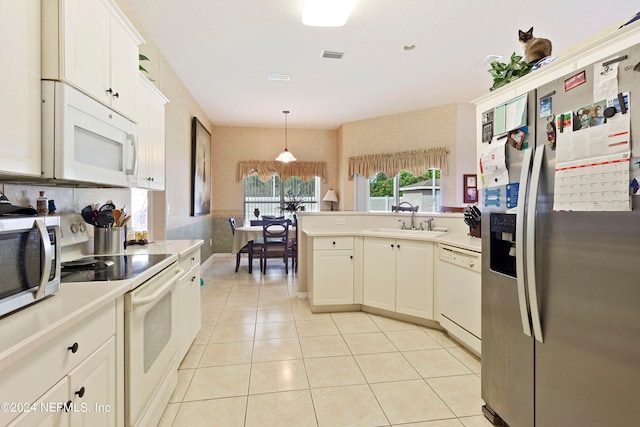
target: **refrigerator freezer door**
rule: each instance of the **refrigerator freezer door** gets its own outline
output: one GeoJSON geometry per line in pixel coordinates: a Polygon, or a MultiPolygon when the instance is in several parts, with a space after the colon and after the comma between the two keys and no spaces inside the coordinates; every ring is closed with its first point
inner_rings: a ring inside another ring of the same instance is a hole
{"type": "MultiPolygon", "coordinates": [[[[512,253],[507,254],[503,251],[491,251],[491,213],[506,213],[505,186],[499,189],[503,197],[499,207],[483,205],[483,254],[489,254],[482,257],[482,326],[482,398],[490,409],[511,426],[534,427],[534,346],[532,337],[524,334],[523,327],[529,323],[528,312],[522,318],[520,306],[517,279],[508,274],[492,270],[491,257],[499,254],[513,257],[512,253]]],[[[518,150],[507,143],[506,148],[510,183],[517,183],[521,180],[520,172],[523,167],[528,169],[531,152],[524,150],[518,150]]],[[[531,91],[528,95],[527,122],[529,126],[529,150],[533,150],[535,144],[536,104],[536,93],[531,91]]],[[[524,242],[518,242],[514,236],[503,238],[515,241],[516,247],[524,242]]]]}
{"type": "MultiPolygon", "coordinates": [[[[640,378],[640,203],[634,200],[634,210],[629,212],[552,212],[555,153],[546,145],[536,212],[536,288],[545,343],[535,343],[535,417],[537,426],[574,426],[589,427],[637,425],[640,415],[638,400],[638,386],[640,378]]],[[[593,103],[594,66],[585,69],[587,82],[565,93],[564,78],[539,88],[538,94],[556,93],[552,96],[552,113],[558,115],[593,103]]],[[[632,70],[640,60],[640,48],[624,52],[629,58],[619,63],[619,89],[640,97],[640,73],[632,70]]],[[[640,135],[640,114],[631,102],[632,135],[640,135]]],[[[546,118],[539,118],[537,128],[539,144],[546,144],[546,118]]]]}

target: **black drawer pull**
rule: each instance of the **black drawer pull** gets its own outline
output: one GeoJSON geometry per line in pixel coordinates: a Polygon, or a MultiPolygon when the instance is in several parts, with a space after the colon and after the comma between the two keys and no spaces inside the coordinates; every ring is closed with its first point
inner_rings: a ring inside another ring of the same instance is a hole
{"type": "Polygon", "coordinates": [[[79,347],[78,343],[76,341],[72,346],[68,347],[68,350],[72,350],[70,351],[75,354],[78,351],[79,347]]]}
{"type": "Polygon", "coordinates": [[[82,387],[77,391],[74,393],[79,396],[81,399],[84,396],[85,392],[85,387],[82,387]]]}

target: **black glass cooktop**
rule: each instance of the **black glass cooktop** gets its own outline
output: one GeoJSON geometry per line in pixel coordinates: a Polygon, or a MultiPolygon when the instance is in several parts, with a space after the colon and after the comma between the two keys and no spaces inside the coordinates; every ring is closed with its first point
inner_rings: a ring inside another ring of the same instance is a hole
{"type": "Polygon", "coordinates": [[[137,254],[133,255],[121,255],[88,257],[62,263],[61,279],[62,283],[101,281],[122,280],[131,279],[142,273],[149,268],[157,264],[170,257],[170,254],[137,254]]]}

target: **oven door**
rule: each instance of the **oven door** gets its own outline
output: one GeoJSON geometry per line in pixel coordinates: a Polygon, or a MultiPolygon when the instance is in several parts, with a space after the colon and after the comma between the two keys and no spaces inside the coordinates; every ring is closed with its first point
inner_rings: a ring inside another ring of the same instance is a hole
{"type": "Polygon", "coordinates": [[[179,342],[178,331],[176,282],[184,270],[178,269],[176,263],[127,294],[125,296],[125,359],[126,409],[129,425],[136,425],[145,414],[168,373],[177,366],[177,351],[179,342]]]}

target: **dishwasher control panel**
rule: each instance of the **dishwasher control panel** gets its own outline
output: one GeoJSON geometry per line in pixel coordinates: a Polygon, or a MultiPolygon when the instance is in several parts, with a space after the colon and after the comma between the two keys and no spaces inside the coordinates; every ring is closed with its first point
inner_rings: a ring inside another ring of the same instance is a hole
{"type": "Polygon", "coordinates": [[[459,248],[442,245],[440,247],[440,260],[474,271],[481,272],[481,254],[459,248]]]}

